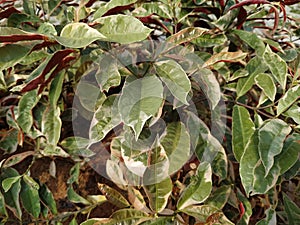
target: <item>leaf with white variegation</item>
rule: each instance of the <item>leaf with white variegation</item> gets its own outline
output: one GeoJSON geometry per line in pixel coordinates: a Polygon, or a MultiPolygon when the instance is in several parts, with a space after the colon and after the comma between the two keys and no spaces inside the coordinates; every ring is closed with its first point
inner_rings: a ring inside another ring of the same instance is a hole
{"type": "Polygon", "coordinates": [[[61,128],[62,124],[60,117],[60,108],[58,107],[48,106],[43,115],[42,125],[41,129],[43,134],[46,136],[48,143],[52,145],[56,145],[58,143],[60,136],[61,132],[61,128]]]}
{"type": "Polygon", "coordinates": [[[60,36],[56,36],[55,38],[57,42],[66,47],[75,48],[83,48],[87,46],[93,42],[97,40],[108,40],[105,36],[95,29],[87,25],[86,23],[77,22],[75,23],[71,23],[66,25],[62,30],[60,36]]]}
{"type": "Polygon", "coordinates": [[[276,213],[276,211],[272,208],[270,208],[265,211],[266,217],[258,222],[258,223],[255,224],[257,225],[273,225],[277,224],[276,213]]]}
{"type": "Polygon", "coordinates": [[[285,89],[287,80],[287,72],[288,68],[286,63],[278,54],[274,53],[268,45],[267,45],[264,53],[263,58],[269,69],[274,77],[279,83],[283,89],[285,89]]]}
{"type": "Polygon", "coordinates": [[[236,105],[233,109],[232,134],[232,146],[234,155],[237,161],[241,161],[240,160],[245,150],[245,148],[255,130],[255,126],[253,122],[247,109],[241,106],[236,105]]]}
{"type": "Polygon", "coordinates": [[[147,38],[152,31],[153,30],[143,25],[141,21],[132,16],[119,14],[117,15],[106,16],[95,20],[94,22],[99,24],[97,30],[106,37],[108,41],[113,42],[117,42],[123,44],[127,44],[136,42],[141,41],[147,38]]]}
{"type": "Polygon", "coordinates": [[[203,67],[208,67],[220,62],[238,62],[245,58],[247,55],[247,53],[243,53],[242,51],[239,51],[235,52],[223,52],[217,53],[212,56],[204,63],[203,67]]]}
{"type": "Polygon", "coordinates": [[[207,199],[211,192],[212,188],[212,172],[210,164],[206,162],[203,162],[198,166],[196,175],[195,176],[191,178],[191,182],[190,183],[185,189],[181,195],[177,203],[177,206],[179,210],[183,209],[191,205],[197,204],[201,203],[207,199]]]}
{"type": "Polygon", "coordinates": [[[274,158],[277,154],[278,156],[282,150],[285,138],[291,131],[291,129],[288,124],[287,125],[284,121],[277,119],[273,119],[271,120],[266,122],[259,130],[258,135],[259,139],[259,143],[258,148],[260,157],[265,168],[266,172],[265,177],[268,174],[274,163],[274,158]]]}
{"type": "Polygon", "coordinates": [[[268,98],[272,101],[276,100],[275,99],[276,91],[276,87],[272,77],[268,74],[264,73],[259,73],[255,78],[256,85],[262,89],[262,90],[268,98]]]}
{"type": "Polygon", "coordinates": [[[135,138],[138,138],[146,121],[157,113],[162,104],[163,100],[163,87],[161,81],[155,76],[149,76],[129,82],[125,82],[122,92],[120,96],[118,106],[121,117],[125,124],[133,128],[135,134],[135,138]]]}
{"type": "Polygon", "coordinates": [[[296,85],[288,90],[280,99],[278,103],[277,110],[277,115],[279,115],[285,111],[299,98],[300,94],[300,85],[296,85]]]}

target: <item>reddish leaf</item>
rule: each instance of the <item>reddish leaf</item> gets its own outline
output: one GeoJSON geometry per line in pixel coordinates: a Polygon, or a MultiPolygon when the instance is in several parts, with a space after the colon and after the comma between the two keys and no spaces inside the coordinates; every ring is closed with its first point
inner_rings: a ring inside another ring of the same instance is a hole
{"type": "Polygon", "coordinates": [[[111,9],[102,16],[107,16],[116,14],[121,12],[125,10],[131,9],[134,4],[129,4],[131,5],[122,6],[118,6],[112,9],[111,9]]]}
{"type": "Polygon", "coordinates": [[[271,6],[270,12],[274,12],[274,25],[272,31],[274,33],[278,27],[279,21],[279,13],[276,7],[275,6],[271,6]]]}
{"type": "Polygon", "coordinates": [[[24,35],[9,35],[1,36],[0,34],[0,42],[6,42],[10,43],[22,41],[35,40],[47,40],[48,38],[48,37],[43,35],[37,34],[28,34],[24,35]]]}
{"type": "Polygon", "coordinates": [[[22,92],[26,92],[32,90],[36,88],[41,84],[43,84],[45,80],[45,76],[54,68],[61,64],[64,58],[75,51],[76,50],[70,49],[64,49],[66,50],[61,50],[56,52],[49,61],[45,68],[40,75],[39,75],[28,83],[27,84],[21,91],[22,92]]]}
{"type": "Polygon", "coordinates": [[[9,7],[9,8],[5,10],[0,13],[0,20],[4,18],[7,18],[14,13],[21,13],[20,11],[13,7],[9,7]]]}
{"type": "Polygon", "coordinates": [[[247,18],[247,12],[242,6],[240,10],[237,19],[238,17],[237,25],[237,29],[241,29],[243,25],[247,18]]]}
{"type": "Polygon", "coordinates": [[[43,42],[36,45],[32,48],[31,52],[36,51],[42,49],[46,47],[48,47],[52,45],[57,44],[57,43],[58,42],[54,41],[47,40],[43,42]]]}
{"type": "Polygon", "coordinates": [[[233,6],[229,8],[229,10],[233,10],[233,9],[241,7],[246,5],[257,4],[270,4],[270,2],[266,0],[247,0],[243,1],[234,5],[233,6]]]}
{"type": "Polygon", "coordinates": [[[284,4],[287,5],[291,5],[295,4],[300,3],[300,0],[284,0],[284,4]]]}
{"type": "Polygon", "coordinates": [[[152,15],[148,15],[150,16],[142,17],[135,17],[138,19],[142,22],[146,24],[155,24],[161,27],[169,33],[171,34],[171,31],[162,23],[156,19],[152,18],[152,15]]]}

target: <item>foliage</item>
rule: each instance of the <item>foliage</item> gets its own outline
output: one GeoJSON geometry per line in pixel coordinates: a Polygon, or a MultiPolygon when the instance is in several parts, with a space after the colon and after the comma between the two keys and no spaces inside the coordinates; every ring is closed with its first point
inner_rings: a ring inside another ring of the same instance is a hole
{"type": "Polygon", "coordinates": [[[37,223],[81,225],[101,224],[296,224],[300,219],[299,196],[300,104],[300,90],[299,13],[297,1],[258,1],[254,0],[238,1],[179,1],[137,1],[131,0],[91,1],[39,1],[26,0],[22,1],[0,1],[0,116],[0,148],[2,154],[0,158],[0,224],[22,224],[37,223]],[[75,205],[75,210],[64,212],[59,209],[55,193],[45,183],[32,175],[34,166],[45,158],[50,160],[49,173],[52,177],[61,172],[56,170],[56,161],[62,158],[66,164],[71,161],[65,201],[75,205]],[[97,193],[81,193],[79,178],[88,166],[107,178],[93,185],[99,189],[97,193]],[[95,209],[107,210],[107,204],[113,211],[109,217],[90,216],[95,209]]]}

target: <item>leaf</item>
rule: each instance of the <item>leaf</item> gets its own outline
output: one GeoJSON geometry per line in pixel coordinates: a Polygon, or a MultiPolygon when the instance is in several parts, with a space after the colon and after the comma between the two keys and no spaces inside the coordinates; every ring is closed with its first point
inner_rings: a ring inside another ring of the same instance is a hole
{"type": "Polygon", "coordinates": [[[202,68],[200,73],[194,73],[192,76],[192,80],[196,81],[197,84],[206,97],[210,103],[210,107],[213,111],[216,108],[219,103],[221,99],[221,91],[219,83],[217,79],[213,73],[209,70],[202,68]]]}
{"type": "Polygon", "coordinates": [[[19,130],[13,128],[9,130],[7,130],[5,136],[4,134],[0,141],[0,149],[4,151],[5,151],[5,153],[9,154],[13,153],[17,150],[18,144],[19,143],[18,136],[20,132],[19,130]]]}
{"type": "Polygon", "coordinates": [[[33,151],[25,151],[27,152],[18,153],[20,154],[15,154],[11,156],[7,159],[6,160],[4,164],[3,163],[3,167],[10,167],[17,164],[21,162],[26,158],[30,156],[32,156],[36,153],[33,151]]]}
{"type": "Polygon", "coordinates": [[[176,45],[180,45],[187,42],[190,42],[195,39],[199,37],[208,31],[207,29],[198,27],[187,27],[174,34],[167,38],[167,41],[173,43],[176,47],[176,45]]]}
{"type": "Polygon", "coordinates": [[[122,209],[113,213],[111,217],[112,218],[116,221],[115,222],[114,224],[127,225],[135,225],[139,220],[147,217],[147,214],[138,210],[132,209],[122,209]]]}
{"type": "Polygon", "coordinates": [[[105,218],[91,218],[93,219],[89,219],[81,223],[80,225],[99,225],[104,224],[109,225],[113,225],[113,222],[116,222],[111,219],[105,218]]]}
{"type": "Polygon", "coordinates": [[[14,184],[20,180],[21,176],[17,176],[15,177],[10,177],[3,180],[2,183],[3,190],[6,192],[12,188],[13,184],[14,184]]]}
{"type": "Polygon", "coordinates": [[[219,29],[221,30],[225,30],[229,28],[230,24],[231,26],[232,24],[237,17],[238,17],[240,10],[231,10],[225,14],[212,23],[213,24],[219,29]]]}
{"type": "Polygon", "coordinates": [[[293,119],[294,121],[295,122],[300,125],[300,107],[299,107],[295,104],[291,106],[288,110],[283,113],[284,115],[293,119]]]}
{"type": "Polygon", "coordinates": [[[118,106],[121,116],[121,117],[125,124],[133,128],[135,135],[136,140],[139,136],[146,121],[157,113],[162,104],[163,100],[163,87],[160,80],[154,76],[149,76],[129,82],[126,82],[124,86],[121,94],[119,100],[118,106]]]}
{"type": "Polygon", "coordinates": [[[108,201],[120,208],[125,208],[131,205],[129,203],[125,198],[124,196],[114,189],[105,184],[102,184],[98,183],[98,187],[103,195],[107,198],[108,201]]]}
{"type": "Polygon", "coordinates": [[[284,121],[277,119],[272,119],[264,124],[259,130],[258,135],[259,139],[259,143],[258,148],[260,157],[267,173],[265,175],[266,177],[274,163],[274,157],[279,154],[282,150],[285,138],[291,131],[291,129],[288,124],[287,125],[284,121]]]}
{"type": "Polygon", "coordinates": [[[231,187],[229,185],[226,185],[219,187],[215,190],[212,193],[209,197],[205,202],[205,205],[209,205],[215,207],[219,209],[222,209],[225,205],[227,202],[231,191],[231,187]]]}
{"type": "Polygon", "coordinates": [[[232,149],[235,157],[238,162],[240,161],[249,140],[253,134],[255,130],[255,126],[253,122],[247,109],[241,106],[235,105],[233,109],[232,122],[232,149]]]}
{"type": "Polygon", "coordinates": [[[258,55],[261,56],[263,55],[265,49],[265,45],[263,41],[259,37],[256,33],[252,32],[248,32],[243,30],[233,30],[232,33],[238,35],[240,39],[247,43],[251,48],[255,50],[258,55]]]}
{"type": "Polygon", "coordinates": [[[178,122],[170,123],[167,126],[166,131],[166,135],[162,138],[161,142],[160,142],[164,149],[168,157],[170,163],[169,166],[169,174],[172,174],[180,169],[189,159],[191,155],[190,154],[190,138],[188,133],[183,123],[178,122]]]}
{"type": "Polygon", "coordinates": [[[227,38],[223,33],[221,34],[213,34],[207,33],[209,34],[204,34],[199,37],[195,40],[193,42],[200,47],[212,47],[224,44],[227,40],[227,38]]]}
{"type": "Polygon", "coordinates": [[[67,182],[70,185],[74,183],[78,184],[78,182],[80,171],[80,163],[76,163],[70,170],[70,176],[67,182]]]}
{"type": "Polygon", "coordinates": [[[278,103],[277,110],[277,116],[281,114],[285,111],[299,98],[300,94],[300,85],[296,85],[288,90],[280,99],[278,103]]]}
{"type": "Polygon", "coordinates": [[[191,89],[191,84],[186,73],[185,72],[182,68],[176,61],[172,60],[165,60],[154,63],[155,66],[157,74],[162,80],[166,85],[175,98],[182,102],[183,103],[188,105],[187,97],[189,92],[191,89]]]}
{"type": "Polygon", "coordinates": [[[239,171],[242,183],[246,193],[248,197],[250,193],[252,191],[253,191],[254,170],[258,161],[259,161],[258,144],[259,140],[258,139],[258,133],[256,130],[253,135],[249,138],[249,141],[245,148],[244,153],[241,158],[240,163],[239,171]]]}
{"type": "Polygon", "coordinates": [[[208,218],[212,215],[218,215],[219,219],[218,218],[218,223],[222,225],[233,225],[233,223],[229,220],[226,217],[219,209],[213,206],[207,205],[192,205],[180,210],[182,212],[188,215],[193,217],[202,222],[206,222],[208,218]]]}
{"type": "Polygon", "coordinates": [[[238,199],[242,205],[243,209],[240,208],[242,206],[239,206],[239,208],[241,217],[238,223],[236,224],[241,225],[247,225],[249,224],[252,213],[252,207],[250,202],[249,201],[239,189],[238,188],[237,195],[238,199]],[[241,211],[244,210],[244,212],[241,211]]]}
{"type": "Polygon", "coordinates": [[[115,127],[121,123],[121,119],[117,107],[118,99],[119,101],[118,96],[113,95],[109,95],[105,100],[102,105],[97,108],[92,120],[89,135],[91,136],[88,138],[94,142],[100,141],[115,127]]]}
{"type": "Polygon", "coordinates": [[[284,207],[287,214],[289,225],[296,225],[300,223],[300,208],[292,201],[291,200],[285,193],[283,193],[284,207]]]}
{"type": "Polygon", "coordinates": [[[280,174],[283,174],[293,167],[293,165],[299,161],[298,157],[300,149],[300,145],[299,140],[300,140],[300,136],[299,134],[295,134],[290,136],[285,140],[281,153],[274,158],[274,166],[278,166],[280,171],[280,174]]]}
{"type": "Polygon", "coordinates": [[[62,124],[60,117],[60,109],[59,107],[53,108],[52,106],[48,106],[43,115],[41,130],[44,135],[46,136],[48,143],[52,145],[56,145],[58,143],[60,136],[61,132],[61,128],[62,124]]]}
{"type": "MultiPolygon", "coordinates": [[[[20,220],[21,220],[22,215],[22,211],[19,200],[19,195],[21,188],[21,179],[19,179],[14,183],[13,183],[11,187],[7,192],[3,193],[4,199],[5,199],[6,207],[11,210],[16,217],[20,220]]],[[[1,183],[6,179],[8,178],[20,176],[18,172],[15,169],[11,168],[7,168],[0,171],[2,172],[1,174],[0,181],[1,183]]]]}
{"type": "Polygon", "coordinates": [[[86,205],[90,205],[91,203],[81,196],[75,192],[72,186],[70,186],[67,191],[67,195],[68,199],[69,200],[74,203],[80,203],[86,205]]]}
{"type": "Polygon", "coordinates": [[[266,95],[272,102],[275,100],[276,91],[276,87],[272,77],[268,74],[264,73],[259,73],[255,78],[256,85],[262,89],[262,90],[266,95]]]}
{"type": "Polygon", "coordinates": [[[168,202],[168,199],[172,191],[172,181],[169,177],[164,180],[157,183],[144,186],[144,189],[148,198],[150,203],[149,203],[151,208],[154,212],[158,213],[164,210],[168,202]]]}
{"type": "Polygon", "coordinates": [[[120,167],[117,162],[115,162],[111,160],[107,160],[106,163],[106,172],[109,177],[114,183],[118,185],[122,185],[124,186],[128,184],[128,183],[129,182],[125,181],[122,169],[120,167]]]}
{"type": "Polygon", "coordinates": [[[287,74],[287,70],[288,68],[286,63],[280,56],[273,52],[272,51],[268,45],[267,46],[264,53],[263,58],[268,67],[274,77],[279,83],[284,90],[286,87],[287,74]]]}
{"type": "Polygon", "coordinates": [[[55,200],[52,193],[45,184],[43,184],[39,187],[41,188],[37,191],[39,191],[39,195],[41,200],[45,205],[46,207],[50,209],[53,214],[56,215],[58,213],[55,200]]]}
{"type": "Polygon", "coordinates": [[[39,194],[38,189],[39,189],[39,185],[30,177],[26,175],[24,175],[21,184],[22,188],[21,189],[20,195],[23,207],[24,207],[27,212],[31,214],[34,218],[38,218],[40,214],[41,210],[39,194]]]}
{"type": "Polygon", "coordinates": [[[100,18],[101,17],[110,10],[114,8],[122,6],[126,6],[134,3],[138,1],[136,0],[111,0],[102,6],[100,6],[94,14],[94,19],[100,18]]]}
{"type": "Polygon", "coordinates": [[[172,218],[168,217],[159,216],[159,217],[151,219],[148,220],[142,223],[138,223],[141,225],[177,225],[176,220],[175,222],[172,218]]]}
{"type": "Polygon", "coordinates": [[[83,48],[87,46],[93,42],[97,40],[106,40],[105,36],[95,29],[87,25],[86,23],[77,22],[75,23],[71,23],[66,25],[62,30],[60,36],[55,36],[56,41],[60,43],[62,45],[66,47],[75,48],[83,48]]]}
{"type": "Polygon", "coordinates": [[[180,210],[194,204],[198,204],[201,203],[207,199],[211,192],[212,188],[212,173],[210,164],[206,162],[202,162],[197,168],[197,172],[195,176],[191,178],[191,182],[185,189],[181,195],[178,201],[177,206],[179,210],[180,210]]]}
{"type": "Polygon", "coordinates": [[[274,209],[270,208],[265,211],[266,217],[255,224],[258,225],[270,225],[277,224],[276,213],[276,211],[274,209]]]}
{"type": "Polygon", "coordinates": [[[118,14],[120,15],[113,15],[100,18],[95,20],[94,22],[98,23],[101,25],[98,29],[98,31],[105,35],[110,42],[117,42],[123,44],[127,44],[136,42],[141,41],[147,38],[148,36],[152,31],[152,29],[148,29],[150,28],[144,26],[142,22],[132,16],[124,15],[118,14]]]}
{"type": "Polygon", "coordinates": [[[242,51],[238,51],[236,52],[223,52],[217,53],[213,55],[206,61],[202,67],[205,68],[205,67],[209,67],[217,63],[222,62],[238,62],[245,58],[247,55],[247,53],[243,53],[242,51]]]}
{"type": "Polygon", "coordinates": [[[37,94],[37,90],[33,90],[24,94],[21,98],[19,102],[18,109],[18,115],[17,122],[24,132],[28,133],[30,130],[33,124],[33,119],[32,110],[36,105],[38,102],[40,97],[37,94]]]}
{"type": "Polygon", "coordinates": [[[4,218],[2,217],[7,218],[8,216],[8,214],[5,206],[5,202],[4,197],[0,191],[0,218],[4,218]]]}
{"type": "Polygon", "coordinates": [[[88,195],[87,198],[87,200],[93,204],[95,204],[99,205],[107,201],[106,197],[103,195],[88,195]]]}
{"type": "Polygon", "coordinates": [[[30,51],[30,48],[25,45],[10,44],[6,44],[6,45],[0,47],[0,71],[4,70],[10,67],[12,67],[22,60],[30,51]]]}
{"type": "Polygon", "coordinates": [[[64,78],[65,73],[58,73],[60,74],[56,76],[51,83],[51,84],[49,92],[49,101],[53,108],[56,106],[60,96],[61,96],[62,89],[64,78]]]}
{"type": "Polygon", "coordinates": [[[143,211],[143,212],[147,213],[151,213],[150,209],[146,206],[146,201],[145,203],[144,197],[140,191],[131,186],[128,186],[128,199],[132,206],[137,210],[143,211]]]}

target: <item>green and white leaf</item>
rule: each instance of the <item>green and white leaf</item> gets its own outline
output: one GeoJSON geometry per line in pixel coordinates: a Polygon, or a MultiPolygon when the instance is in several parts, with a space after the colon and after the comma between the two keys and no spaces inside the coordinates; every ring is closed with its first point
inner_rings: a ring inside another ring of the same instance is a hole
{"type": "Polygon", "coordinates": [[[280,99],[278,103],[277,110],[277,115],[279,115],[286,111],[289,107],[291,107],[294,102],[299,98],[300,94],[300,85],[296,85],[288,90],[280,99]]]}
{"type": "Polygon", "coordinates": [[[273,102],[275,100],[276,90],[277,92],[276,86],[274,82],[272,77],[268,74],[264,73],[259,73],[255,78],[256,85],[262,89],[262,90],[269,99],[273,102]]]}
{"type": "Polygon", "coordinates": [[[62,124],[60,117],[60,108],[58,107],[48,106],[43,115],[41,130],[47,139],[48,143],[52,145],[56,145],[58,143],[60,136],[61,132],[61,128],[62,124]]]}

